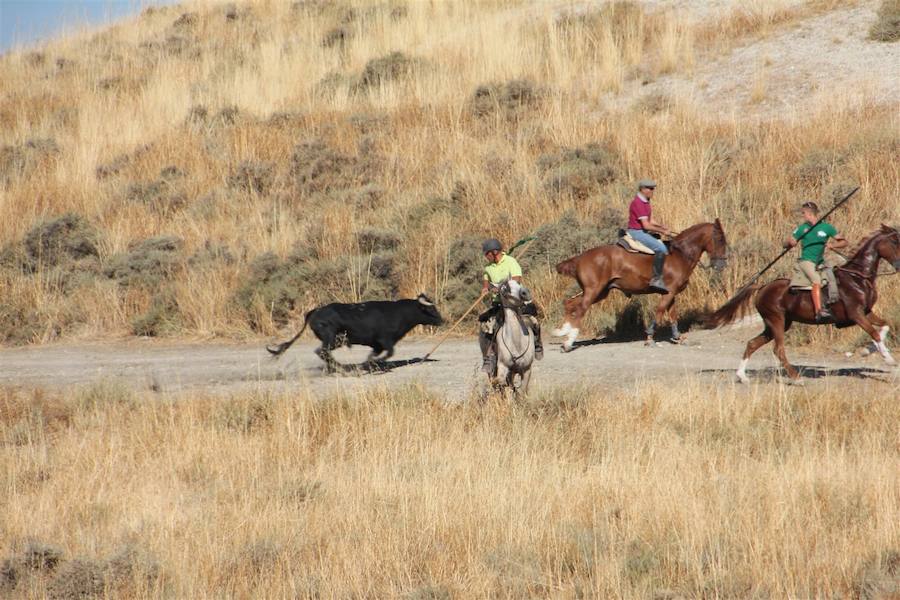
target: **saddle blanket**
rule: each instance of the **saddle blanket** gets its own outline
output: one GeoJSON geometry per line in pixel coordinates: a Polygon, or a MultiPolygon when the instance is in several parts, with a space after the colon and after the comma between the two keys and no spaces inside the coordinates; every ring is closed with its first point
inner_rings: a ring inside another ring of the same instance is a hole
{"type": "Polygon", "coordinates": [[[649,247],[631,237],[627,232],[623,232],[618,239],[617,244],[618,245],[627,251],[633,253],[641,253],[653,255],[654,253],[649,247]]]}

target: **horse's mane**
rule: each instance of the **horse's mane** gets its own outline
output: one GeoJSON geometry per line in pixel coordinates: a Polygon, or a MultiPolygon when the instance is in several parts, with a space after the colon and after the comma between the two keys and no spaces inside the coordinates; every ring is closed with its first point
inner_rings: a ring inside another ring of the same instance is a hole
{"type": "Polygon", "coordinates": [[[693,256],[693,253],[686,248],[683,242],[690,238],[692,236],[699,230],[707,226],[713,227],[714,235],[717,230],[716,223],[714,222],[701,222],[690,226],[682,231],[676,236],[672,240],[669,247],[678,251],[687,256],[693,256]]]}
{"type": "Polygon", "coordinates": [[[877,237],[885,233],[880,228],[865,237],[851,249],[851,254],[844,266],[850,265],[864,260],[867,249],[875,242],[877,237]]]}

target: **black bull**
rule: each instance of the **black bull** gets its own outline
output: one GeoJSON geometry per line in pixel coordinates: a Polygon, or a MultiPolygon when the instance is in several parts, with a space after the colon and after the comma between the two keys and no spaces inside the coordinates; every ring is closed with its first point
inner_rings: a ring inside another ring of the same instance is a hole
{"type": "Polygon", "coordinates": [[[324,360],[329,371],[333,371],[336,364],[330,352],[342,345],[364,345],[372,349],[367,362],[388,360],[393,355],[395,344],[417,325],[440,325],[444,321],[433,303],[425,294],[421,294],[415,299],[406,299],[395,301],[374,301],[352,304],[333,303],[316,308],[306,313],[304,327],[290,340],[273,347],[267,347],[268,352],[276,356],[281,355],[298,339],[308,325],[323,344],[314,352],[324,360]]]}

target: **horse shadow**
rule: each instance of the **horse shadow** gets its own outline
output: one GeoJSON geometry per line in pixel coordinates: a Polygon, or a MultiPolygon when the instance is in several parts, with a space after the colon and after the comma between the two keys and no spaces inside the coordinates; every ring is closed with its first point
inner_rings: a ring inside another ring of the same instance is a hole
{"type": "MultiPolygon", "coordinates": [[[[851,367],[829,368],[821,366],[801,365],[794,365],[803,379],[822,379],[828,377],[843,377],[869,380],[884,381],[883,375],[891,375],[889,371],[867,367],[851,367]]],[[[749,369],[745,372],[750,379],[766,382],[770,382],[788,376],[782,367],[766,367],[758,369],[749,369]]],[[[702,369],[700,374],[734,374],[734,369],[702,369]]]]}
{"type": "MultiPolygon", "coordinates": [[[[573,342],[572,350],[583,347],[605,344],[628,343],[632,342],[645,341],[647,337],[646,329],[648,325],[645,319],[645,312],[639,300],[635,299],[628,304],[617,319],[613,329],[597,332],[597,336],[592,339],[573,342]]],[[[688,310],[678,317],[678,327],[682,335],[688,332],[696,325],[703,326],[706,316],[710,313],[708,308],[688,310]]],[[[672,336],[671,325],[658,326],[653,339],[662,339],[669,340],[672,336]]]]}

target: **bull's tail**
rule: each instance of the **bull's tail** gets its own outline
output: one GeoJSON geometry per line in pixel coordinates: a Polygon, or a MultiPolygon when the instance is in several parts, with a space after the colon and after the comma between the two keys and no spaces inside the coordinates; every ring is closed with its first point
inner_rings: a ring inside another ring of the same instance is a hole
{"type": "Polygon", "coordinates": [[[720,308],[705,319],[705,324],[711,328],[717,328],[725,325],[745,316],[749,311],[749,302],[760,286],[759,283],[746,287],[727,302],[720,308]]]}
{"type": "Polygon", "coordinates": [[[580,255],[579,255],[560,262],[554,267],[557,273],[575,278],[580,255]]]}
{"type": "Polygon", "coordinates": [[[287,341],[272,347],[266,346],[267,351],[275,357],[277,357],[284,353],[303,333],[307,327],[310,317],[315,312],[315,308],[306,313],[304,320],[304,324],[300,331],[293,337],[287,341]]]}

